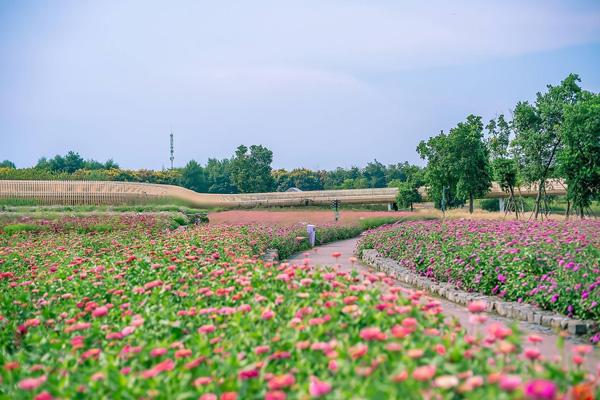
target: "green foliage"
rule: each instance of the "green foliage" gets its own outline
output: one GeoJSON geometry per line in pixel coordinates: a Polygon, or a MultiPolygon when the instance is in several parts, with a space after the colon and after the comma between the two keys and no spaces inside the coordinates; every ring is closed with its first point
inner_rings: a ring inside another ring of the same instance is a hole
{"type": "Polygon", "coordinates": [[[580,216],[584,217],[584,210],[590,206],[593,198],[600,194],[600,94],[584,93],[581,100],[573,105],[567,106],[564,113],[564,120],[560,136],[563,143],[563,148],[559,156],[559,168],[561,175],[565,177],[567,185],[567,196],[580,216]]]}
{"type": "Polygon", "coordinates": [[[230,167],[231,161],[227,159],[219,160],[210,157],[205,168],[208,190],[209,193],[238,193],[237,187],[233,184],[230,171],[230,167]]]}
{"type": "Polygon", "coordinates": [[[373,162],[369,162],[366,166],[363,171],[363,176],[366,180],[368,188],[381,188],[386,187],[386,170],[385,166],[375,159],[373,162]]]}
{"type": "Polygon", "coordinates": [[[413,211],[413,204],[422,201],[422,198],[418,190],[419,186],[413,181],[408,181],[404,182],[400,182],[397,187],[398,187],[398,194],[396,200],[399,207],[404,208],[409,208],[413,211]]]}
{"type": "Polygon", "coordinates": [[[474,198],[482,196],[488,191],[491,185],[491,181],[488,150],[483,141],[483,127],[480,116],[468,115],[466,122],[460,122],[456,127],[451,129],[448,135],[441,133],[437,136],[431,138],[426,142],[422,141],[417,148],[420,156],[428,161],[428,165],[426,173],[426,181],[429,186],[429,194],[439,206],[444,196],[448,206],[457,206],[463,204],[465,200],[469,199],[471,213],[472,212],[474,198]]]}
{"type": "Polygon", "coordinates": [[[230,169],[232,180],[241,193],[259,193],[272,191],[274,182],[271,173],[271,165],[273,157],[272,151],[261,145],[253,145],[248,148],[241,144],[237,149],[234,157],[231,162],[230,169]]]}
{"type": "Polygon", "coordinates": [[[496,212],[500,211],[499,199],[481,199],[480,202],[480,206],[483,210],[491,212],[496,212]]]}
{"type": "Polygon", "coordinates": [[[319,172],[310,170],[305,168],[299,168],[288,172],[287,170],[283,169],[274,170],[272,174],[276,191],[285,191],[290,188],[295,187],[303,191],[322,190],[323,186],[321,175],[319,172]]]}
{"type": "Polygon", "coordinates": [[[3,160],[5,161],[0,162],[0,168],[16,169],[16,167],[14,163],[12,161],[8,160],[3,160]]]}
{"type": "Polygon", "coordinates": [[[12,224],[4,226],[0,228],[5,234],[10,235],[17,233],[24,232],[38,232],[46,229],[44,227],[39,225],[23,223],[19,223],[17,224],[12,224]]]}
{"type": "Polygon", "coordinates": [[[205,172],[203,168],[194,160],[190,160],[187,164],[183,169],[181,173],[181,177],[180,184],[184,187],[197,192],[207,192],[207,184],[205,172]]]}
{"type": "Polygon", "coordinates": [[[536,204],[535,216],[541,211],[541,203],[543,195],[543,188],[547,179],[556,175],[556,163],[557,157],[562,147],[562,138],[561,131],[565,106],[576,103],[581,97],[581,89],[578,85],[579,77],[575,74],[571,74],[557,86],[548,85],[547,93],[537,93],[535,104],[520,101],[514,109],[513,125],[515,130],[515,139],[513,144],[519,165],[520,172],[527,183],[537,183],[539,188],[536,204]]]}

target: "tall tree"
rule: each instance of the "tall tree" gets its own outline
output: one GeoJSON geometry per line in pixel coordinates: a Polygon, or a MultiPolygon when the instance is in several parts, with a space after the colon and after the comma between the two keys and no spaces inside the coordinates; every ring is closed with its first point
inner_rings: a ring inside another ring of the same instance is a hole
{"type": "Polygon", "coordinates": [[[385,166],[375,159],[373,162],[369,162],[366,166],[363,171],[363,177],[368,181],[368,187],[373,188],[382,188],[386,186],[386,179],[385,174],[386,170],[385,166]]]}
{"type": "Polygon", "coordinates": [[[516,202],[514,189],[517,183],[517,164],[511,154],[510,150],[511,128],[510,123],[506,121],[504,115],[500,114],[496,120],[492,118],[486,127],[488,131],[488,139],[487,143],[490,155],[491,166],[494,180],[496,180],[502,190],[508,193],[509,197],[507,204],[506,213],[513,209],[518,220],[518,207],[516,202]]]}
{"type": "Polygon", "coordinates": [[[425,170],[425,180],[427,187],[427,194],[429,198],[433,200],[436,206],[443,209],[447,207],[455,207],[464,204],[464,200],[456,197],[456,190],[457,178],[453,172],[455,167],[455,159],[449,137],[442,131],[439,135],[429,138],[428,141],[421,141],[417,147],[417,151],[422,159],[427,160],[427,166],[425,170]]]}
{"type": "Polygon", "coordinates": [[[565,106],[575,104],[581,96],[581,89],[578,84],[580,80],[577,74],[571,74],[557,86],[548,85],[547,93],[537,93],[535,103],[519,102],[514,111],[513,124],[515,132],[515,138],[514,143],[519,165],[520,171],[525,181],[530,184],[535,183],[538,187],[534,210],[534,215],[537,219],[541,212],[545,215],[548,211],[545,192],[547,180],[556,174],[556,160],[562,146],[561,128],[565,106]]]}
{"type": "Polygon", "coordinates": [[[450,141],[452,155],[454,159],[453,164],[453,170],[456,180],[456,193],[457,197],[469,200],[469,212],[472,213],[474,206],[474,199],[482,196],[488,192],[491,186],[491,179],[488,150],[483,140],[483,125],[480,116],[468,115],[466,122],[460,122],[455,128],[451,129],[448,137],[450,141]]]}
{"type": "Polygon", "coordinates": [[[241,193],[253,193],[268,192],[272,190],[274,185],[273,177],[271,175],[272,170],[271,166],[273,155],[272,151],[261,145],[253,145],[248,148],[241,144],[237,149],[234,157],[231,162],[230,169],[233,182],[241,193]]]}
{"type": "Polygon", "coordinates": [[[565,108],[564,119],[561,129],[561,139],[563,143],[563,148],[559,155],[559,169],[567,184],[567,196],[580,217],[584,217],[585,209],[591,205],[592,199],[600,194],[600,94],[595,94],[584,92],[581,100],[574,104],[565,108]]]}
{"type": "Polygon", "coordinates": [[[212,158],[209,158],[205,170],[207,180],[208,192],[211,193],[238,193],[237,188],[232,181],[230,171],[231,160],[227,159],[220,160],[212,158]]]}
{"type": "Polygon", "coordinates": [[[207,184],[205,172],[203,168],[194,160],[190,160],[183,169],[181,173],[180,184],[184,187],[194,191],[202,193],[207,191],[207,184]]]}

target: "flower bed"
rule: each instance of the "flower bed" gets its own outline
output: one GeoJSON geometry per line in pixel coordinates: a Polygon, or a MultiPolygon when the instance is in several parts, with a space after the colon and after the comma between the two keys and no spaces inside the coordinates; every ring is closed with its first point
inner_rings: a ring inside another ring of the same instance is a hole
{"type": "MultiPolygon", "coordinates": [[[[469,336],[452,322],[445,322],[438,303],[420,301],[420,295],[390,286],[391,281],[381,274],[360,276],[297,265],[263,263],[258,256],[275,237],[294,239],[295,230],[268,232],[261,227],[219,226],[202,225],[177,232],[136,228],[90,235],[73,232],[8,235],[0,236],[0,398],[174,398],[181,399],[390,398],[437,397],[554,399],[566,392],[578,398],[597,390],[597,383],[576,367],[566,370],[542,359],[532,343],[523,353],[520,338],[507,327],[495,325],[479,337],[469,336]]],[[[590,348],[582,346],[573,360],[578,365],[590,348]]],[[[478,316],[481,307],[472,308],[478,316]]]]}
{"type": "Polygon", "coordinates": [[[450,282],[460,289],[497,296],[512,301],[526,302],[573,317],[600,321],[600,265],[600,221],[559,222],[553,221],[538,222],[462,220],[442,222],[437,221],[409,222],[372,231],[365,235],[359,245],[359,249],[370,248],[376,249],[381,255],[398,261],[401,265],[422,275],[443,282],[450,282]]]}

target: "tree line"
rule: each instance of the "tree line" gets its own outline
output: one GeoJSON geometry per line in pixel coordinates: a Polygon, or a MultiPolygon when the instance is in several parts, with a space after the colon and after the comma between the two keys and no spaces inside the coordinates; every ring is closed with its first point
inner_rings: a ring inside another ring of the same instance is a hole
{"type": "Polygon", "coordinates": [[[253,193],[277,191],[285,191],[291,188],[297,188],[304,191],[321,190],[398,187],[407,182],[415,182],[416,187],[423,184],[423,169],[405,162],[386,166],[375,159],[364,167],[337,168],[331,171],[300,168],[289,170],[272,168],[273,152],[263,145],[239,145],[232,157],[222,159],[210,158],[204,165],[195,160],[190,160],[184,167],[164,170],[133,170],[123,169],[111,159],[103,163],[92,159],[84,160],[77,152],[69,151],[65,156],[57,155],[50,159],[42,157],[34,167],[17,169],[13,163],[8,160],[0,163],[0,179],[77,180],[100,180],[154,183],[179,185],[198,192],[211,193],[253,193]]]}
{"type": "Polygon", "coordinates": [[[600,192],[600,95],[581,89],[579,75],[571,74],[558,85],[548,85],[546,91],[537,93],[534,102],[523,101],[516,103],[510,119],[501,114],[484,125],[481,116],[470,115],[447,133],[442,132],[418,144],[417,151],[426,162],[425,179],[429,195],[440,208],[460,206],[469,201],[469,208],[472,213],[474,199],[482,197],[490,190],[493,179],[508,194],[507,208],[519,218],[519,205],[515,190],[521,185],[534,185],[537,189],[534,210],[535,219],[549,212],[546,189],[549,179],[564,179],[567,193],[567,215],[574,212],[582,218],[593,201],[598,200],[600,192]]]}
{"type": "Polygon", "coordinates": [[[157,183],[179,185],[199,192],[214,193],[247,193],[283,191],[293,188],[304,190],[323,190],[398,187],[398,205],[406,209],[421,200],[418,188],[426,185],[428,194],[438,208],[460,207],[468,202],[471,213],[475,199],[483,197],[490,189],[493,180],[507,193],[507,209],[519,216],[518,188],[522,185],[534,185],[538,188],[533,212],[536,218],[549,212],[545,184],[551,179],[560,178],[566,183],[568,207],[567,214],[574,212],[583,217],[593,200],[598,200],[600,191],[600,95],[581,89],[579,75],[571,74],[557,86],[548,85],[546,91],[538,93],[534,102],[522,101],[517,103],[510,118],[501,114],[484,124],[481,116],[470,115],[447,132],[443,131],[418,145],[417,152],[428,163],[424,169],[406,162],[386,166],[375,159],[364,167],[338,168],[329,171],[300,168],[289,170],[272,168],[273,152],[263,145],[239,146],[231,157],[222,159],[211,158],[203,165],[192,159],[184,167],[158,171],[121,169],[112,159],[103,163],[92,159],[84,160],[78,153],[70,151],[66,155],[40,159],[35,167],[19,169],[9,160],[0,163],[0,179],[49,179],[104,180],[157,183]]]}

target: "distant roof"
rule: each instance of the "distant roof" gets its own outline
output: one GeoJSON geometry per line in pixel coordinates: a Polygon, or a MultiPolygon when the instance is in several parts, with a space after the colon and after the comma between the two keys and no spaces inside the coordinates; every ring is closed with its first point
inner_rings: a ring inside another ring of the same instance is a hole
{"type": "Polygon", "coordinates": [[[301,192],[303,191],[295,187],[290,187],[292,188],[289,188],[285,191],[288,192],[301,192]]]}

